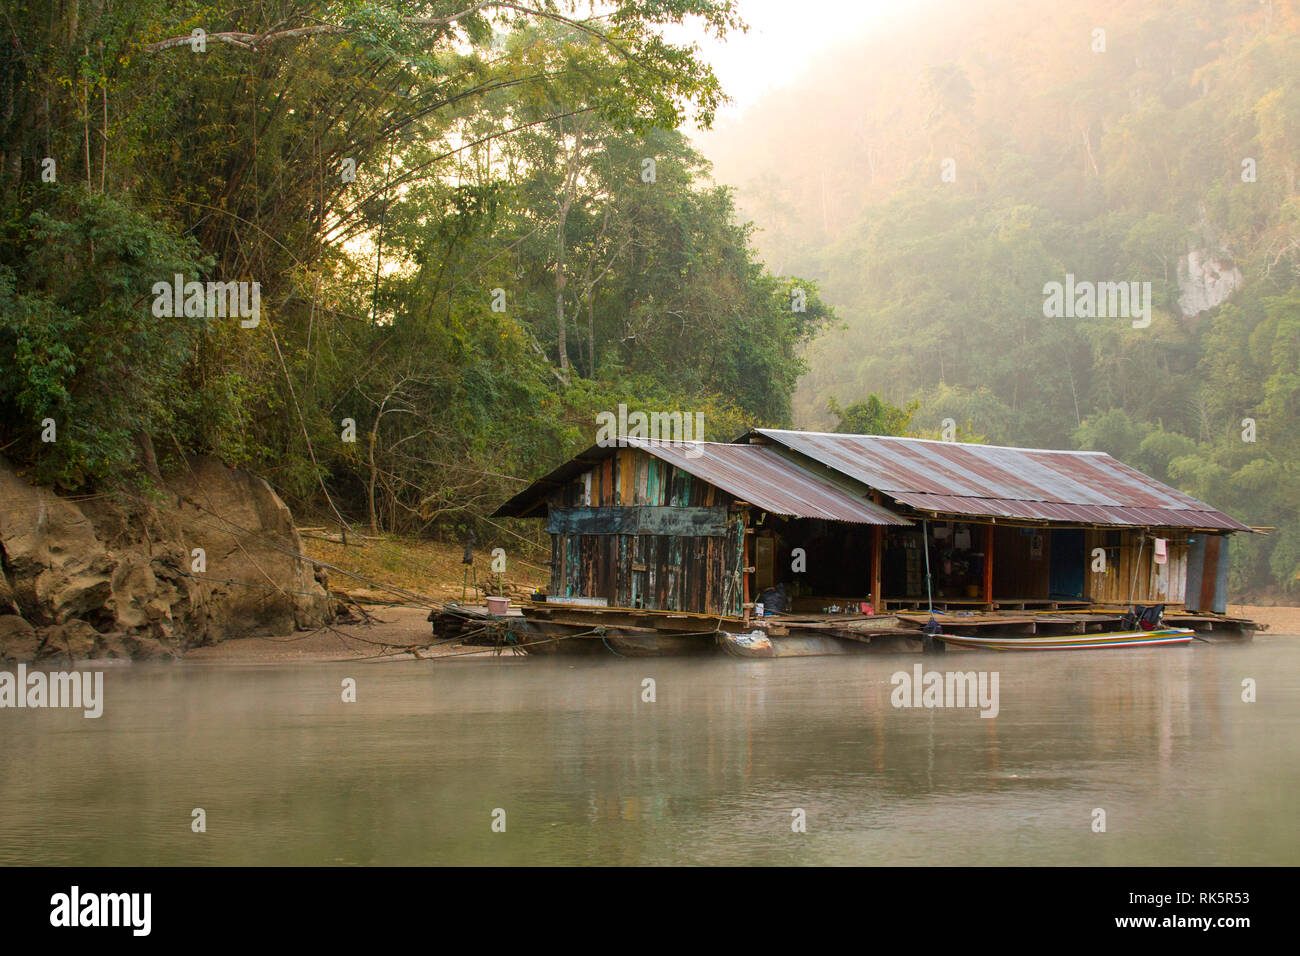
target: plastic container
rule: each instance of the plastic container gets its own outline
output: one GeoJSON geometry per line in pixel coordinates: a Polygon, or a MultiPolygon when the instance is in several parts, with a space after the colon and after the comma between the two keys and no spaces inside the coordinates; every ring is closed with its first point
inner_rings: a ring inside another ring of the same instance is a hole
{"type": "Polygon", "coordinates": [[[489,614],[497,616],[505,616],[508,612],[509,602],[508,598],[499,596],[486,596],[487,610],[489,614]]]}

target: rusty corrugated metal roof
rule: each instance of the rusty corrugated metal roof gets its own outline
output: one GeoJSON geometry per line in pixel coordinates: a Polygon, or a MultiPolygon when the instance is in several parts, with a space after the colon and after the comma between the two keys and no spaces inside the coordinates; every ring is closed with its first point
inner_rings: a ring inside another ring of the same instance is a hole
{"type": "Polygon", "coordinates": [[[948,514],[1122,526],[1150,526],[1250,530],[1246,525],[1100,452],[1031,449],[880,436],[759,429],[754,432],[918,510],[948,514]]]}
{"type": "Polygon", "coordinates": [[[787,516],[825,519],[877,525],[910,525],[909,521],[842,486],[815,474],[772,449],[754,445],[695,442],[650,442],[628,438],[629,443],[765,511],[787,516]]]}
{"type": "MultiPolygon", "coordinates": [[[[756,445],[701,442],[658,442],[626,437],[625,445],[640,449],[767,512],[785,516],[823,519],[875,525],[909,525],[913,523],[864,497],[865,489],[855,489],[850,482],[827,479],[795,462],[773,448],[756,445]]],[[[493,516],[522,516],[534,511],[550,492],[617,451],[617,446],[594,446],[537,481],[498,509],[493,516]]]]}

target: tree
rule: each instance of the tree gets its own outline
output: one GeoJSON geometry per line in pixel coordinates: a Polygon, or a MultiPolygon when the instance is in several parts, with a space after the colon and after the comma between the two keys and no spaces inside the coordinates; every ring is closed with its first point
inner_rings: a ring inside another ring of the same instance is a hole
{"type": "Polygon", "coordinates": [[[841,433],[869,435],[908,436],[913,414],[919,406],[919,402],[912,402],[903,407],[896,406],[873,393],[863,401],[851,404],[843,410],[833,397],[828,403],[828,410],[839,419],[834,430],[841,433]]]}

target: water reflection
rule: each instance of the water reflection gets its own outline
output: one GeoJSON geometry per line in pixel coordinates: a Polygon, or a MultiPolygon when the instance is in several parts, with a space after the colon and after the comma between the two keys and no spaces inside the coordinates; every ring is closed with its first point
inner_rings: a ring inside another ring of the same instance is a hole
{"type": "Polygon", "coordinates": [[[105,676],[105,716],[93,721],[66,712],[0,711],[0,863],[607,863],[1093,863],[1295,863],[1300,763],[1294,730],[1300,710],[1300,644],[1268,635],[1247,646],[1137,649],[1090,654],[1001,655],[957,653],[925,661],[927,669],[999,671],[1001,708],[997,719],[980,719],[978,709],[894,709],[890,675],[913,666],[916,656],[757,661],[593,659],[226,668],[194,665],[116,668],[105,676]],[[1259,702],[1240,702],[1243,677],[1260,682],[1259,702]],[[341,702],[340,681],[357,677],[358,703],[341,702]],[[190,832],[191,809],[206,809],[208,832],[190,832]],[[806,809],[808,833],[791,833],[791,810],[806,809]],[[1094,807],[1107,809],[1108,833],[1091,832],[1094,807]],[[508,814],[505,834],[490,831],[495,808],[508,814]],[[657,701],[641,700],[645,677],[656,679],[657,701]]]}

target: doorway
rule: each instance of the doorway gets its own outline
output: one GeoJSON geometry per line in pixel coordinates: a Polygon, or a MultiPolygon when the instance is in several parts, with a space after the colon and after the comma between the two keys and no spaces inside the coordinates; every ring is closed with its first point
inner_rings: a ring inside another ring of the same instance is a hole
{"type": "Polygon", "coordinates": [[[1079,529],[1051,530],[1050,535],[1050,597],[1054,599],[1065,599],[1082,600],[1084,596],[1086,562],[1084,532],[1079,529]]]}

